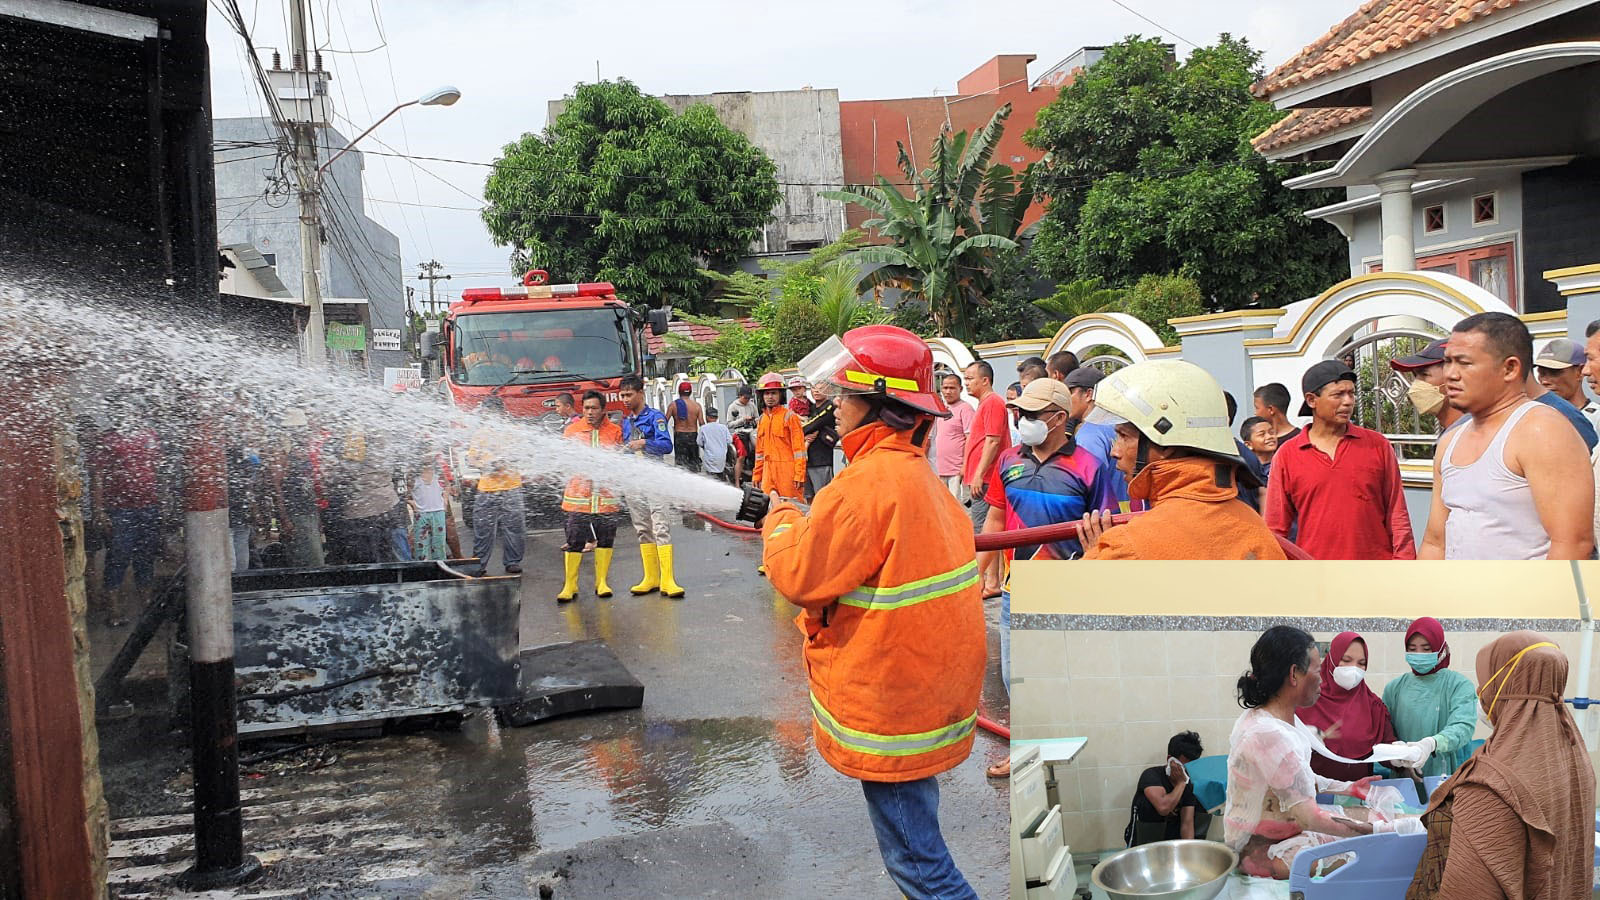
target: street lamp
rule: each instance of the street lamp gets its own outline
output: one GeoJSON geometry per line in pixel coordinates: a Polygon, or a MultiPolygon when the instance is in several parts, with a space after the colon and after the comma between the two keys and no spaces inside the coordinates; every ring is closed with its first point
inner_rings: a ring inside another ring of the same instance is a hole
{"type": "Polygon", "coordinates": [[[317,170],[319,175],[363,138],[369,134],[390,117],[400,110],[413,105],[432,106],[451,106],[461,98],[460,90],[452,86],[443,86],[417,99],[397,105],[354,139],[350,141],[317,170]]]}

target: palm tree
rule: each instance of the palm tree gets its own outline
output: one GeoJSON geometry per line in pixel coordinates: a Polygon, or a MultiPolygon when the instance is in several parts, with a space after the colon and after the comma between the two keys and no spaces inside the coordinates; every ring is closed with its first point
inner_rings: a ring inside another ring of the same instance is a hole
{"type": "Polygon", "coordinates": [[[926,302],[938,329],[966,341],[972,339],[971,310],[990,294],[995,254],[1017,250],[1016,236],[1023,216],[1035,196],[1035,165],[1029,165],[1019,177],[1008,165],[988,165],[1012,108],[1006,103],[969,142],[967,131],[939,136],[931,149],[929,166],[918,173],[903,144],[899,146],[899,165],[914,194],[910,198],[880,174],[876,186],[852,186],[840,191],[822,192],[821,197],[864,206],[878,216],[863,225],[890,239],[893,245],[865,247],[855,253],[857,262],[881,264],[861,281],[871,287],[897,287],[911,298],[926,302]]]}
{"type": "Polygon", "coordinates": [[[1032,301],[1035,306],[1051,315],[1052,321],[1042,329],[1043,336],[1053,336],[1061,325],[1083,315],[1121,310],[1125,305],[1126,290],[1103,287],[1100,277],[1077,280],[1060,286],[1051,297],[1032,301]]]}
{"type": "Polygon", "coordinates": [[[874,299],[860,295],[861,267],[852,259],[840,259],[829,263],[823,268],[816,303],[822,319],[834,335],[841,336],[852,328],[870,324],[880,324],[888,321],[890,316],[874,299]]]}

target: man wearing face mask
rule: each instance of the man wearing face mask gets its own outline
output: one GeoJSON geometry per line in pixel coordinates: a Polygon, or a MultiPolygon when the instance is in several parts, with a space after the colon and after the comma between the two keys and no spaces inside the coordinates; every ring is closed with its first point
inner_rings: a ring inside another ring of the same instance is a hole
{"type": "Polygon", "coordinates": [[[1110,527],[1107,512],[1086,512],[1080,537],[1089,559],[1285,559],[1284,552],[1260,516],[1238,499],[1238,483],[1259,487],[1240,456],[1229,426],[1223,389],[1207,371],[1191,363],[1174,360],[1151,360],[1126,367],[1105,378],[1097,387],[1087,422],[1114,426],[1116,436],[1111,455],[1127,480],[1130,499],[1149,503],[1149,511],[1120,526],[1110,527]]]}
{"type": "Polygon", "coordinates": [[[806,514],[773,492],[771,510],[763,522],[763,560],[774,589],[802,610],[796,621],[803,632],[816,748],[825,761],[839,772],[860,780],[885,867],[901,892],[909,898],[976,898],[955,864],[938,825],[939,774],[959,765],[971,753],[981,684],[986,666],[984,613],[972,531],[967,514],[925,461],[928,437],[935,420],[950,415],[934,384],[932,355],[924,341],[904,329],[877,324],[854,329],[821,345],[799,363],[800,373],[834,399],[841,449],[849,462],[806,514]]]}
{"type": "Polygon", "coordinates": [[[1411,380],[1406,397],[1422,416],[1436,416],[1440,434],[1449,431],[1464,418],[1465,413],[1448,404],[1444,392],[1445,379],[1445,350],[1448,339],[1437,339],[1416,353],[1389,361],[1392,369],[1411,380]]]}

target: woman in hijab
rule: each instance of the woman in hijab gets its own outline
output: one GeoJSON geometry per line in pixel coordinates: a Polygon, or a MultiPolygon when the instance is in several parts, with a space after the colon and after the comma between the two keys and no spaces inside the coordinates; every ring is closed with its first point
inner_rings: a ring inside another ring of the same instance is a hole
{"type": "Polygon", "coordinates": [[[1413,622],[1406,632],[1406,661],[1410,670],[1385,685],[1382,699],[1389,712],[1395,735],[1402,741],[1421,744],[1431,754],[1419,770],[1420,775],[1448,775],[1467,758],[1476,724],[1475,694],[1471,679],[1449,669],[1450,655],[1441,624],[1435,618],[1423,617],[1413,622]]]}
{"type": "MultiPolygon", "coordinates": [[[[1316,704],[1298,711],[1299,720],[1318,729],[1328,749],[1345,758],[1360,759],[1369,756],[1375,743],[1393,743],[1396,739],[1386,704],[1365,684],[1369,653],[1364,638],[1346,630],[1332,640],[1321,665],[1321,693],[1316,704]]],[[[1374,773],[1371,763],[1343,763],[1314,754],[1311,761],[1312,772],[1327,778],[1344,781],[1356,781],[1374,773]]]]}
{"type": "Polygon", "coordinates": [[[1423,818],[1429,839],[1406,900],[1521,900],[1559,900],[1590,896],[1593,869],[1595,777],[1583,740],[1562,698],[1568,675],[1568,660],[1556,645],[1537,632],[1518,631],[1495,640],[1477,655],[1478,703],[1494,729],[1487,742],[1436,791],[1423,818]]]}

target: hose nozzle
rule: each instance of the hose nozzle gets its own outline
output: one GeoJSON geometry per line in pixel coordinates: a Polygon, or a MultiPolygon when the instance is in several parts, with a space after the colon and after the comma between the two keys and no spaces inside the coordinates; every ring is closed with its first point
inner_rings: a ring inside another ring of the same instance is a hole
{"type": "Polygon", "coordinates": [[[770,506],[770,498],[765,494],[753,483],[746,483],[743,487],[743,496],[736,515],[736,521],[744,521],[755,524],[765,517],[770,506]]]}

